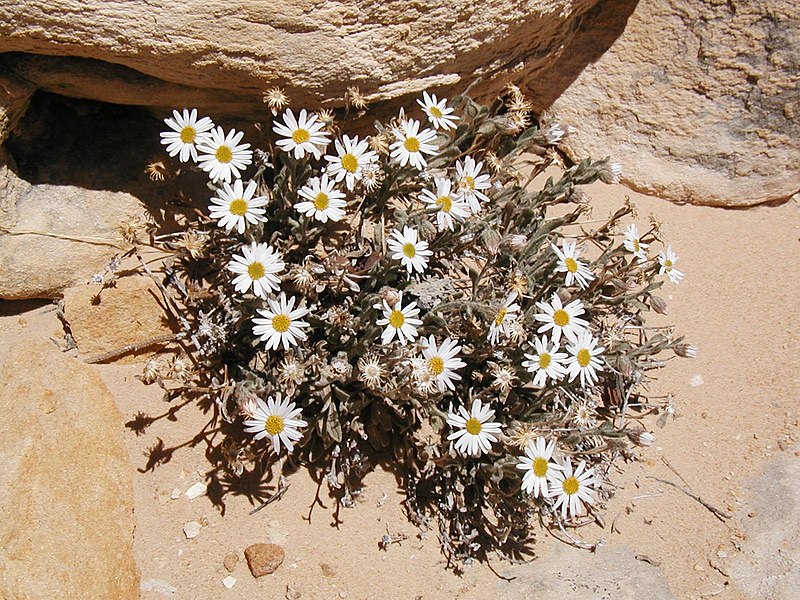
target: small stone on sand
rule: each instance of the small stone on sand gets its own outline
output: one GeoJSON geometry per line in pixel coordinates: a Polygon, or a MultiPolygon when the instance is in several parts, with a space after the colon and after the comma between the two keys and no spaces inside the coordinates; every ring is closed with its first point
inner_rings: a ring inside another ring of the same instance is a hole
{"type": "Polygon", "coordinates": [[[281,547],[274,544],[257,543],[252,545],[245,549],[245,556],[249,567],[254,577],[260,577],[274,572],[282,563],[285,557],[285,552],[281,547]]]}
{"type": "Polygon", "coordinates": [[[223,585],[228,589],[229,589],[233,588],[237,581],[236,577],[228,576],[222,580],[223,585]]]}
{"type": "Polygon", "coordinates": [[[184,533],[187,539],[191,539],[196,537],[200,534],[201,527],[200,523],[195,521],[191,521],[186,523],[183,528],[184,533]]]}
{"type": "Polygon", "coordinates": [[[185,495],[191,500],[203,495],[206,493],[207,487],[206,485],[200,482],[197,482],[188,489],[186,490],[185,495]]]}

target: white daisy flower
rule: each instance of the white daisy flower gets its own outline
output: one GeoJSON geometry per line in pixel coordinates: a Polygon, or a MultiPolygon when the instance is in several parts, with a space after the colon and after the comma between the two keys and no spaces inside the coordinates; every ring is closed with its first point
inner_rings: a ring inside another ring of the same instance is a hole
{"type": "Polygon", "coordinates": [[[476,456],[489,451],[492,443],[497,441],[497,434],[501,433],[501,424],[490,421],[496,412],[487,405],[482,407],[480,399],[475,399],[469,414],[463,406],[459,407],[459,415],[450,411],[447,418],[447,423],[456,430],[448,436],[448,440],[455,441],[455,449],[461,453],[476,456]]]}
{"type": "Polygon", "coordinates": [[[165,124],[173,131],[160,132],[161,143],[167,146],[166,151],[172,157],[179,155],[180,162],[186,162],[190,157],[196,162],[198,158],[196,145],[205,138],[207,134],[214,126],[212,120],[208,117],[197,120],[197,109],[188,110],[184,108],[182,114],[173,109],[173,118],[164,119],[165,124]]]}
{"type": "Polygon", "coordinates": [[[674,264],[678,261],[678,257],[669,245],[667,250],[660,253],[658,259],[660,265],[659,274],[667,274],[669,278],[674,284],[678,284],[684,277],[684,273],[674,268],[674,264]]]}
{"type": "Polygon", "coordinates": [[[228,264],[227,268],[238,276],[234,278],[233,283],[237,292],[244,293],[252,286],[254,294],[265,300],[268,293],[279,290],[280,279],[276,274],[280,272],[285,268],[285,264],[280,254],[267,244],[254,242],[249,246],[241,246],[242,255],[233,255],[233,260],[228,264]]]}
{"type": "Polygon", "coordinates": [[[446,389],[455,390],[453,382],[463,379],[453,370],[466,366],[466,363],[456,356],[461,349],[456,340],[447,337],[438,348],[434,336],[430,335],[428,339],[422,342],[427,345],[423,350],[423,357],[429,370],[434,376],[439,391],[443,393],[446,389]]]}
{"type": "Polygon", "coordinates": [[[541,333],[552,330],[553,343],[558,344],[563,333],[567,338],[572,339],[580,332],[587,328],[589,324],[586,320],[579,318],[585,310],[581,300],[575,300],[562,307],[562,302],[558,294],[554,292],[551,304],[540,302],[536,303],[537,308],[544,312],[534,315],[534,319],[543,323],[536,332],[541,333]]]}
{"type": "Polygon", "coordinates": [[[559,259],[555,270],[556,273],[566,272],[565,285],[570,286],[576,281],[582,289],[586,289],[591,281],[594,279],[594,275],[587,265],[577,260],[580,253],[577,249],[577,242],[568,242],[562,239],[562,248],[560,249],[554,244],[550,244],[559,259]]]}
{"type": "Polygon", "coordinates": [[[520,306],[516,302],[517,296],[517,292],[511,292],[507,297],[492,322],[490,326],[488,337],[489,342],[493,345],[497,343],[501,335],[508,337],[510,326],[518,317],[518,313],[520,306]]]}
{"type": "Polygon", "coordinates": [[[422,240],[418,240],[418,233],[416,229],[405,226],[402,233],[398,229],[393,230],[387,243],[390,250],[395,253],[390,256],[395,260],[400,260],[402,265],[406,267],[409,275],[415,270],[420,273],[424,271],[427,265],[429,258],[432,254],[432,251],[428,250],[428,243],[422,240]]]}
{"type": "Polygon", "coordinates": [[[329,179],[328,174],[323,174],[321,178],[315,177],[309,179],[303,187],[298,190],[298,195],[307,199],[294,205],[297,210],[308,217],[312,217],[324,223],[328,221],[338,221],[346,214],[343,209],[346,205],[345,194],[335,189],[335,182],[329,179]]]}
{"type": "Polygon", "coordinates": [[[356,182],[361,180],[366,166],[378,160],[376,152],[368,150],[369,144],[367,139],[361,140],[356,136],[351,139],[347,135],[343,135],[342,140],[334,140],[337,155],[326,155],[325,159],[329,162],[327,169],[329,173],[338,183],[344,179],[348,190],[353,190],[356,182]]]}
{"type": "Polygon", "coordinates": [[[383,317],[376,322],[379,326],[386,326],[381,337],[382,344],[389,344],[396,335],[400,343],[405,346],[408,341],[412,341],[418,336],[416,326],[421,325],[422,321],[416,317],[419,315],[420,310],[416,306],[416,302],[412,302],[404,308],[402,305],[402,293],[398,293],[398,298],[395,304],[391,308],[385,299],[381,303],[374,305],[374,308],[379,309],[383,311],[383,317]]]}
{"type": "Polygon", "coordinates": [[[277,349],[279,345],[283,345],[284,350],[288,350],[291,345],[295,345],[300,341],[304,340],[308,337],[302,328],[310,327],[308,323],[300,319],[311,311],[307,308],[300,308],[294,309],[296,298],[292,297],[287,300],[285,293],[282,291],[277,301],[271,298],[267,299],[269,309],[256,309],[263,318],[253,318],[253,333],[266,343],[266,350],[277,349]]]}
{"type": "Polygon", "coordinates": [[[256,181],[250,181],[245,189],[241,180],[237,179],[232,186],[224,181],[222,188],[217,190],[217,196],[212,198],[212,204],[209,208],[211,218],[217,220],[219,227],[224,227],[229,233],[235,226],[239,234],[243,234],[248,223],[253,224],[268,220],[263,216],[266,211],[262,207],[267,204],[267,198],[262,196],[253,197],[257,188],[256,181]]]}
{"type": "Polygon", "coordinates": [[[522,366],[534,375],[533,384],[538,387],[544,387],[548,378],[553,381],[561,380],[567,372],[563,362],[569,357],[564,353],[558,352],[559,346],[557,342],[550,342],[546,336],[534,339],[534,346],[536,354],[525,353],[525,357],[530,359],[522,362],[522,366]]]}
{"type": "Polygon", "coordinates": [[[521,457],[515,468],[525,471],[522,483],[522,490],[536,497],[545,497],[548,492],[548,476],[552,476],[552,472],[562,470],[562,466],[550,461],[556,446],[554,439],[547,443],[544,438],[540,436],[534,441],[528,443],[525,448],[525,456],[521,457]]]}
{"type": "Polygon", "coordinates": [[[240,178],[242,170],[246,169],[252,162],[252,152],[248,143],[239,144],[244,134],[233,129],[226,135],[221,127],[217,127],[209,132],[206,137],[198,141],[197,148],[199,154],[198,163],[201,169],[209,173],[212,183],[221,180],[229,183],[233,177],[240,178]]]}
{"type": "Polygon", "coordinates": [[[625,248],[641,261],[647,260],[647,255],[645,251],[649,246],[649,244],[642,243],[636,225],[632,223],[627,226],[625,233],[625,238],[623,243],[625,248]]]}
{"type": "Polygon", "coordinates": [[[446,106],[447,99],[437,100],[436,94],[429,95],[427,91],[423,91],[423,100],[417,99],[417,103],[422,107],[429,120],[436,129],[456,129],[455,122],[459,120],[459,117],[453,115],[454,109],[446,106]]]}
{"type": "Polygon", "coordinates": [[[422,200],[427,203],[429,207],[439,209],[436,213],[438,231],[444,231],[446,228],[453,232],[454,226],[454,220],[462,223],[469,214],[469,206],[451,193],[452,187],[452,183],[449,179],[436,177],[434,181],[436,189],[436,193],[430,190],[426,189],[422,191],[422,200]]]}
{"type": "Polygon", "coordinates": [[[483,166],[483,162],[476,163],[474,159],[470,156],[465,156],[463,163],[460,160],[456,161],[456,173],[457,185],[460,199],[468,204],[473,213],[478,214],[481,210],[480,202],[489,200],[488,196],[481,191],[491,187],[490,178],[490,174],[481,174],[481,170],[483,166]]]}
{"type": "Polygon", "coordinates": [[[277,392],[274,398],[269,396],[266,403],[260,399],[256,399],[256,405],[249,416],[252,417],[244,421],[245,433],[255,433],[254,439],[259,440],[269,436],[275,453],[280,453],[281,443],[290,453],[293,449],[293,443],[302,438],[302,434],[297,430],[307,426],[307,422],[296,417],[301,416],[302,408],[296,408],[295,403],[281,397],[281,393],[277,392]]]}
{"type": "Polygon", "coordinates": [[[552,470],[550,474],[549,488],[546,495],[557,498],[554,505],[555,510],[561,509],[562,518],[567,518],[568,513],[572,517],[584,514],[584,502],[592,505],[596,502],[592,488],[597,484],[593,468],[586,469],[586,462],[581,460],[573,473],[571,461],[567,456],[562,464],[562,470],[552,470]]]}
{"type": "Polygon", "coordinates": [[[597,345],[599,340],[593,337],[590,331],[584,330],[578,334],[576,338],[568,341],[566,349],[570,354],[566,362],[567,372],[571,383],[579,374],[582,387],[594,385],[598,380],[597,371],[602,371],[604,363],[599,357],[603,352],[605,348],[597,345]]]}
{"type": "Polygon", "coordinates": [[[315,114],[308,115],[306,110],[302,109],[296,119],[291,109],[287,108],[283,115],[283,123],[276,122],[273,127],[273,131],[284,138],[276,141],[276,145],[286,152],[293,152],[294,158],[298,159],[303,158],[308,153],[319,159],[330,141],[329,134],[324,131],[324,123],[318,121],[315,114]]]}
{"type": "Polygon", "coordinates": [[[423,154],[434,155],[438,152],[437,146],[432,142],[436,136],[435,130],[424,129],[420,132],[420,122],[413,119],[401,122],[399,129],[393,129],[396,140],[390,145],[391,157],[399,162],[402,167],[409,163],[420,171],[428,165],[423,154]]]}

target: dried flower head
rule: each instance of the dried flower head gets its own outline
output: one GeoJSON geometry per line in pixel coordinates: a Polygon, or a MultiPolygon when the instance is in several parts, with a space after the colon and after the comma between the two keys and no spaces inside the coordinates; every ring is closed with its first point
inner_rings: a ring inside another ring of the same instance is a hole
{"type": "Polygon", "coordinates": [[[367,101],[365,96],[360,91],[359,87],[355,86],[352,86],[347,88],[345,95],[345,101],[347,106],[351,106],[359,110],[363,110],[367,108],[367,101]]]}
{"type": "Polygon", "coordinates": [[[289,100],[284,91],[284,90],[278,87],[272,87],[264,93],[263,100],[268,106],[274,117],[277,116],[280,111],[289,104],[289,100]]]}
{"type": "Polygon", "coordinates": [[[164,160],[162,159],[152,159],[148,163],[144,171],[152,181],[162,181],[170,175],[169,171],[164,160]]]}

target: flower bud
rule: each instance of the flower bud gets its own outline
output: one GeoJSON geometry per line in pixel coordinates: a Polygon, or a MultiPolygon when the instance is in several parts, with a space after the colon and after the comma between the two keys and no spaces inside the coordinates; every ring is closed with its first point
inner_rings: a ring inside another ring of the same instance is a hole
{"type": "Polygon", "coordinates": [[[652,446],[655,442],[656,438],[651,432],[643,431],[637,433],[631,434],[631,440],[637,445],[645,447],[652,446]]]}
{"type": "Polygon", "coordinates": [[[675,354],[680,357],[687,358],[696,358],[698,351],[698,347],[688,344],[682,343],[677,345],[674,349],[675,354]]]}
{"type": "Polygon", "coordinates": [[[387,303],[389,307],[393,307],[397,303],[400,298],[399,291],[393,288],[389,287],[383,287],[379,292],[379,297],[387,303]]]}
{"type": "Polygon", "coordinates": [[[622,165],[618,163],[608,163],[598,173],[599,177],[604,183],[611,184],[619,183],[622,172],[622,165]]]}
{"type": "Polygon", "coordinates": [[[668,314],[668,307],[665,301],[661,298],[659,296],[651,295],[650,300],[651,307],[656,313],[664,315],[668,314]]]}

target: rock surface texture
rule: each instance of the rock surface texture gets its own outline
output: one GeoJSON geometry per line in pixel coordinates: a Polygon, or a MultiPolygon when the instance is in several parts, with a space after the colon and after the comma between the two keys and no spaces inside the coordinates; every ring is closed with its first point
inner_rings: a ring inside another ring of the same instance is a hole
{"type": "Polygon", "coordinates": [[[800,491],[797,484],[800,473],[800,461],[797,454],[800,447],[796,447],[792,453],[778,454],[777,459],[767,467],[763,473],[748,486],[746,502],[739,512],[739,524],[746,536],[741,553],[733,560],[730,570],[731,582],[749,599],[769,598],[773,600],[788,600],[796,598],[800,584],[800,491]]]}
{"type": "Polygon", "coordinates": [[[800,3],[790,0],[649,0],[636,5],[620,37],[601,56],[595,44],[619,24],[618,8],[607,2],[586,18],[586,28],[573,38],[563,54],[573,57],[574,64],[560,63],[544,79],[530,81],[530,87],[543,86],[548,93],[539,99],[561,121],[579,128],[565,143],[573,158],[611,156],[624,165],[623,182],[637,190],[678,201],[712,205],[743,206],[787,199],[800,190],[800,55],[800,3]],[[556,99],[552,94],[564,90],[556,99]]]}
{"type": "Polygon", "coordinates": [[[4,63],[41,88],[62,94],[119,103],[165,106],[192,104],[217,112],[250,114],[263,108],[260,95],[272,85],[283,85],[294,99],[313,105],[324,99],[341,99],[347,87],[356,84],[373,100],[395,98],[432,87],[458,84],[462,88],[480,76],[487,80],[501,79],[523,62],[527,71],[542,70],[579,26],[580,16],[599,0],[488,0],[477,5],[471,0],[457,0],[444,4],[407,0],[321,1],[315,0],[260,0],[240,2],[190,0],[178,3],[167,0],[147,2],[110,3],[102,0],[28,1],[0,0],[0,53],[26,53],[5,57],[4,63]]]}
{"type": "Polygon", "coordinates": [[[563,544],[554,548],[547,555],[528,564],[515,567],[504,573],[504,577],[514,577],[512,581],[501,581],[498,585],[498,599],[503,600],[547,600],[557,598],[576,600],[639,600],[643,598],[650,600],[675,600],[665,580],[656,567],[636,559],[628,548],[601,549],[595,553],[573,548],[563,544]]]}
{"type": "Polygon", "coordinates": [[[0,149],[0,299],[13,300],[35,298],[55,298],[69,285],[86,283],[93,274],[103,271],[107,262],[126,247],[119,229],[120,225],[142,215],[142,204],[128,193],[99,190],[87,190],[67,185],[33,185],[21,179],[3,162],[0,149]]]}
{"type": "Polygon", "coordinates": [[[0,597],[12,599],[78,598],[83,599],[134,599],[139,597],[139,576],[132,549],[134,524],[131,468],[122,438],[124,424],[111,396],[99,377],[91,368],[63,354],[48,339],[34,339],[16,331],[0,333],[0,406],[5,417],[0,424],[0,503],[4,512],[0,524],[0,597]]]}

